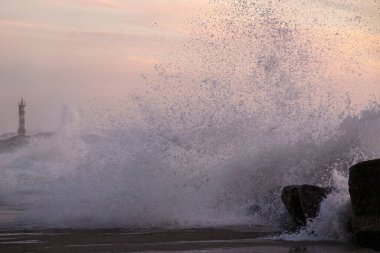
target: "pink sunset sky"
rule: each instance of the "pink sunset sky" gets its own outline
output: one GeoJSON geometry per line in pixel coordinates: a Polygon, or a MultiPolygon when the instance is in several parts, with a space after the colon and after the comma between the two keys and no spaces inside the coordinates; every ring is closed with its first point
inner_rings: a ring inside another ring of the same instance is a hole
{"type": "MultiPolygon", "coordinates": [[[[175,60],[176,56],[175,52],[190,40],[196,39],[200,36],[192,25],[194,21],[204,20],[223,20],[223,15],[209,18],[216,4],[224,8],[226,13],[237,5],[242,6],[251,1],[223,0],[214,1],[202,0],[0,0],[0,134],[14,131],[17,126],[17,102],[23,96],[27,102],[27,127],[34,129],[54,129],[57,120],[56,113],[66,104],[77,104],[90,99],[101,97],[106,98],[127,96],[132,89],[145,85],[150,79],[156,65],[167,62],[168,58],[175,63],[180,63],[183,59],[197,57],[195,49],[193,55],[181,56],[182,60],[175,60]],[[48,117],[51,121],[44,121],[48,117]]],[[[302,27],[312,34],[319,34],[333,43],[331,52],[333,59],[335,51],[340,51],[338,61],[353,60],[359,65],[356,69],[342,70],[342,64],[331,63],[329,67],[332,73],[346,70],[349,75],[340,75],[343,89],[356,94],[358,98],[371,96],[380,97],[380,2],[376,0],[321,0],[312,2],[307,0],[290,0],[281,2],[273,1],[273,8],[280,9],[284,19],[302,27]],[[332,39],[334,35],[339,33],[339,40],[332,39]]],[[[259,5],[268,6],[267,1],[255,1],[259,5]]],[[[314,41],[325,47],[324,41],[314,41]]]]}

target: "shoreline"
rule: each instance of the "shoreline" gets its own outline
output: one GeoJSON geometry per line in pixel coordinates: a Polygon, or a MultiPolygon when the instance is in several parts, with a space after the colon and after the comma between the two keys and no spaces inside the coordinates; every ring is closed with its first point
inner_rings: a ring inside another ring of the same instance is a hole
{"type": "Polygon", "coordinates": [[[248,252],[267,253],[276,252],[328,252],[326,253],[351,252],[369,253],[375,251],[354,247],[352,244],[329,241],[318,242],[312,241],[284,241],[271,239],[270,237],[280,234],[281,231],[271,228],[260,226],[254,226],[250,227],[236,227],[214,228],[157,230],[149,230],[135,231],[127,229],[97,229],[91,230],[79,229],[75,230],[71,229],[23,230],[0,230],[0,251],[4,253],[16,252],[71,252],[75,253],[84,252],[229,252],[233,253],[248,252]]]}

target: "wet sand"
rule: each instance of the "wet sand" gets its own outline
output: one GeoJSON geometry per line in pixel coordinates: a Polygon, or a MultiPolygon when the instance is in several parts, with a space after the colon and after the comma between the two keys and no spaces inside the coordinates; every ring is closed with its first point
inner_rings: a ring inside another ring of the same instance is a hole
{"type": "Polygon", "coordinates": [[[279,231],[265,227],[256,226],[252,227],[242,228],[231,227],[219,229],[192,229],[157,231],[152,230],[146,231],[130,231],[118,229],[102,230],[44,230],[22,231],[0,231],[0,252],[4,253],[31,252],[70,252],[74,253],[85,252],[163,252],[223,252],[240,253],[247,252],[251,253],[292,252],[332,253],[347,252],[354,252],[367,253],[375,251],[364,249],[359,249],[349,244],[330,242],[293,242],[277,241],[269,239],[265,239],[265,237],[276,235],[279,231]]]}

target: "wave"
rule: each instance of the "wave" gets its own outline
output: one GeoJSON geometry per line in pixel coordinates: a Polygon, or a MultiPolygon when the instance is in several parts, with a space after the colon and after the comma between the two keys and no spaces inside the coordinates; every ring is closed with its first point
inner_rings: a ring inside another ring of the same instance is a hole
{"type": "Polygon", "coordinates": [[[332,60],[319,50],[319,46],[307,32],[281,19],[281,14],[270,8],[257,8],[251,16],[237,8],[227,16],[227,20],[216,19],[210,15],[195,24],[198,39],[190,39],[183,50],[174,53],[175,58],[155,66],[155,75],[147,76],[147,83],[121,102],[93,103],[80,108],[68,107],[63,110],[61,128],[50,138],[34,138],[25,146],[13,152],[0,154],[0,200],[20,210],[15,222],[21,227],[67,228],[146,227],[206,227],[259,224],[281,227],[287,222],[286,212],[280,200],[281,187],[291,184],[314,184],[322,186],[334,186],[338,191],[330,195],[322,205],[321,214],[300,236],[313,234],[320,238],[324,236],[337,239],[343,225],[340,218],[348,198],[345,179],[348,175],[348,168],[359,161],[379,157],[380,125],[380,110],[375,97],[365,97],[363,104],[353,103],[351,91],[342,88],[329,67],[332,60]],[[223,31],[217,36],[211,32],[214,28],[223,31]],[[336,226],[326,226],[333,221],[337,222],[336,226]]]}
{"type": "MultiPolygon", "coordinates": [[[[28,145],[12,153],[1,155],[0,164],[2,175],[0,182],[1,199],[11,206],[18,206],[23,210],[18,218],[20,224],[47,227],[178,227],[219,226],[235,224],[263,224],[281,226],[285,211],[279,198],[282,185],[298,183],[308,183],[326,186],[334,186],[341,191],[331,195],[323,204],[320,217],[309,225],[313,231],[318,221],[329,222],[336,213],[348,198],[345,180],[336,180],[339,171],[346,178],[349,166],[359,161],[379,156],[378,142],[380,135],[374,131],[380,126],[380,112],[368,111],[358,117],[346,118],[331,139],[318,143],[305,139],[286,145],[271,141],[266,133],[262,133],[247,142],[247,136],[255,134],[257,130],[216,126],[209,129],[202,128],[181,132],[165,131],[154,125],[137,128],[125,125],[124,129],[94,130],[81,123],[78,115],[68,122],[52,137],[32,140],[28,145]],[[254,143],[255,148],[249,147],[248,143],[254,143]],[[261,149],[259,137],[263,144],[261,149]]],[[[323,228],[330,229],[327,223],[322,223],[323,228]]]]}

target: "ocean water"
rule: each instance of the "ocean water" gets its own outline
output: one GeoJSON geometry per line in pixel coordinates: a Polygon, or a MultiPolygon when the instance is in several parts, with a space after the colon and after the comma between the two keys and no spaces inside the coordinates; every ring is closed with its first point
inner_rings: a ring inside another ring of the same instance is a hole
{"type": "Polygon", "coordinates": [[[354,58],[349,63],[332,38],[323,35],[311,34],[282,14],[281,8],[263,2],[260,7],[248,1],[224,1],[229,9],[223,9],[218,1],[213,1],[210,9],[189,25],[189,33],[199,35],[189,40],[164,62],[156,65],[154,74],[148,76],[145,86],[132,91],[130,97],[104,102],[94,100],[80,106],[70,105],[63,109],[61,126],[52,137],[33,138],[30,143],[12,152],[0,154],[0,227],[7,229],[44,228],[76,228],[95,229],[102,228],[173,229],[261,225],[283,228],[289,219],[280,199],[281,187],[291,184],[311,184],[336,187],[335,191],[322,204],[320,215],[297,234],[282,235],[279,239],[291,240],[328,240],[347,241],[350,235],[346,232],[345,224],[349,209],[349,196],[347,186],[348,168],[359,161],[380,157],[380,117],[378,84],[369,82],[362,84],[365,91],[358,98],[355,92],[357,79],[350,72],[361,62],[354,58]],[[333,67],[337,63],[341,64],[344,77],[352,78],[351,86],[342,85],[342,75],[336,75],[333,67]],[[320,50],[329,45],[335,54],[332,60],[331,53],[320,50]],[[324,37],[327,44],[318,44],[319,36],[324,37]],[[224,20],[213,14],[224,11],[224,20]]]}

